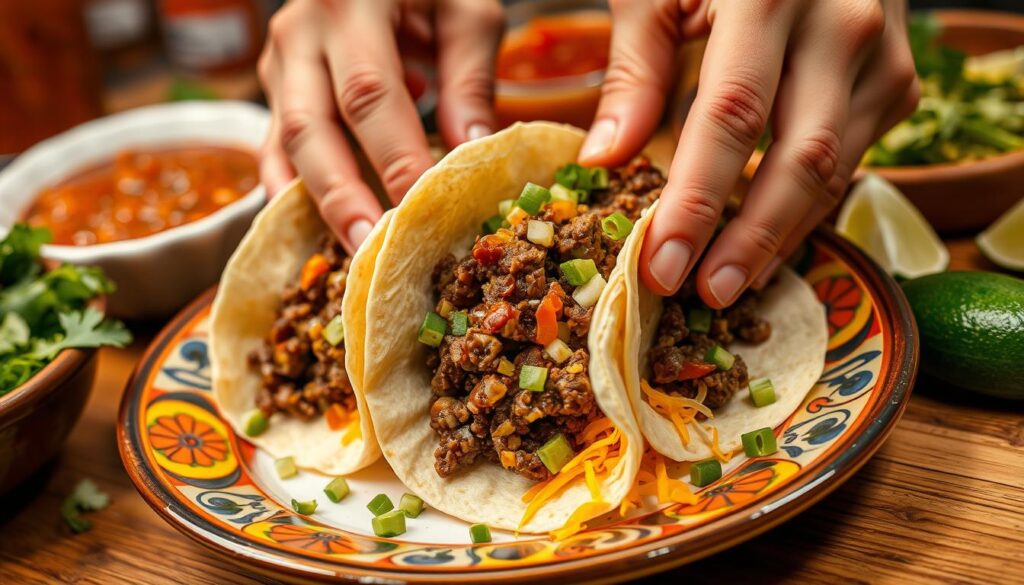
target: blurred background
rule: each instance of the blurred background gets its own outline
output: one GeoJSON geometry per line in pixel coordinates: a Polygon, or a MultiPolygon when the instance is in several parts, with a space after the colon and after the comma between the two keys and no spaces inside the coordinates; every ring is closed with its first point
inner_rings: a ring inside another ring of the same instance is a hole
{"type": "MultiPolygon", "coordinates": [[[[202,98],[262,100],[255,68],[270,17],[285,0],[33,0],[25,2],[6,0],[0,3],[0,113],[0,164],[37,142],[87,120],[107,114],[158,102],[202,98]]],[[[410,64],[408,82],[429,127],[433,100],[429,64],[410,64]]],[[[910,3],[915,8],[963,6],[1022,11],[1024,1],[991,0],[974,2],[926,1],[910,3]]],[[[536,3],[505,1],[523,13],[523,6],[536,3]]]]}

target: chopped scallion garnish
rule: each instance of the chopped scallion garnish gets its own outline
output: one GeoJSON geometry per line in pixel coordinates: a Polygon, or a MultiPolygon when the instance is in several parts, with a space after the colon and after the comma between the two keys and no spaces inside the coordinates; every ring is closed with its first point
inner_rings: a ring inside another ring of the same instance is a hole
{"type": "Polygon", "coordinates": [[[404,511],[400,510],[394,510],[383,514],[375,516],[371,522],[374,534],[379,537],[394,537],[406,533],[406,516],[404,511]]]}
{"type": "Polygon", "coordinates": [[[333,346],[338,346],[344,339],[344,325],[342,316],[340,313],[331,319],[331,320],[323,330],[322,335],[325,341],[326,341],[333,346]]]}
{"type": "Polygon", "coordinates": [[[598,301],[607,283],[603,277],[598,274],[589,280],[586,284],[575,289],[572,294],[573,299],[582,307],[587,308],[595,305],[598,301]]]}
{"type": "Polygon", "coordinates": [[[275,460],[275,469],[279,478],[282,479],[287,479],[295,476],[299,473],[293,457],[289,456],[275,460]]]}
{"type": "Polygon", "coordinates": [[[451,334],[455,336],[464,336],[468,329],[468,315],[466,311],[453,311],[450,316],[451,324],[451,334]]]}
{"type": "Polygon", "coordinates": [[[776,401],[776,395],[773,383],[769,378],[757,378],[749,382],[749,391],[751,400],[756,407],[763,407],[771,404],[776,401]]]}
{"type": "Polygon", "coordinates": [[[405,515],[411,518],[415,518],[420,515],[424,507],[424,501],[419,497],[410,493],[404,493],[400,500],[399,509],[403,511],[405,515]]]}
{"type": "Polygon", "coordinates": [[[300,501],[293,499],[291,501],[291,506],[296,513],[304,515],[309,515],[314,513],[317,507],[317,502],[315,499],[306,501],[300,501]]]}
{"type": "Polygon", "coordinates": [[[705,334],[710,331],[712,315],[710,311],[706,307],[700,306],[695,306],[688,308],[686,325],[690,332],[705,334]]]}
{"type": "Polygon", "coordinates": [[[722,347],[718,345],[713,345],[706,353],[703,361],[715,364],[720,370],[727,371],[731,368],[735,360],[734,356],[722,347]]]}
{"type": "Polygon", "coordinates": [[[387,495],[383,493],[380,493],[373,498],[367,505],[367,507],[375,516],[379,516],[394,509],[393,503],[387,495]]]}
{"type": "Polygon", "coordinates": [[[749,457],[763,456],[773,454],[778,450],[777,446],[777,442],[771,428],[766,427],[757,430],[742,434],[741,439],[745,454],[749,457]]]}
{"type": "Polygon", "coordinates": [[[579,195],[575,190],[558,183],[556,183],[550,187],[551,201],[570,201],[573,203],[579,203],[579,195]]]}
{"type": "Polygon", "coordinates": [[[472,544],[491,543],[491,533],[488,525],[479,523],[477,524],[472,524],[469,529],[472,544]]]}
{"type": "Polygon", "coordinates": [[[536,454],[552,474],[558,473],[575,455],[571,446],[562,433],[558,433],[537,450],[536,454]]]}
{"type": "Polygon", "coordinates": [[[575,259],[564,262],[560,264],[560,270],[570,285],[575,286],[580,286],[585,284],[593,277],[599,273],[593,259],[586,258],[584,259],[575,259]]]}
{"type": "Polygon", "coordinates": [[[601,224],[603,231],[610,237],[615,240],[621,240],[627,237],[631,232],[633,228],[633,223],[624,215],[620,212],[616,211],[604,219],[601,224]]]}
{"type": "Polygon", "coordinates": [[[244,425],[244,431],[247,436],[254,437],[263,433],[268,428],[268,419],[260,409],[253,409],[246,414],[244,425]]]}
{"type": "Polygon", "coordinates": [[[529,365],[523,365],[520,370],[519,383],[520,388],[532,391],[539,392],[543,391],[548,374],[548,368],[540,367],[529,365]]]}
{"type": "Polygon", "coordinates": [[[516,201],[515,199],[504,199],[499,202],[498,207],[498,215],[504,218],[510,213],[515,205],[516,201]]]}
{"type": "Polygon", "coordinates": [[[608,171],[605,167],[596,167],[591,169],[590,182],[590,189],[604,189],[609,186],[608,171]]]}
{"type": "Polygon", "coordinates": [[[350,493],[350,489],[346,479],[343,477],[335,477],[324,489],[324,491],[330,501],[334,503],[338,503],[350,493]]]}
{"type": "Polygon", "coordinates": [[[418,334],[418,341],[424,344],[434,347],[438,347],[443,339],[447,328],[447,323],[445,319],[436,313],[432,312],[428,312],[425,317],[418,334]]]}
{"type": "Polygon", "coordinates": [[[690,479],[692,484],[698,487],[704,487],[716,481],[721,477],[722,471],[720,462],[716,459],[711,459],[692,463],[690,469],[690,479]]]}
{"type": "Polygon", "coordinates": [[[531,215],[536,215],[540,210],[543,204],[547,202],[552,198],[549,190],[539,185],[528,182],[521,193],[520,197],[516,200],[516,205],[531,215]]]}

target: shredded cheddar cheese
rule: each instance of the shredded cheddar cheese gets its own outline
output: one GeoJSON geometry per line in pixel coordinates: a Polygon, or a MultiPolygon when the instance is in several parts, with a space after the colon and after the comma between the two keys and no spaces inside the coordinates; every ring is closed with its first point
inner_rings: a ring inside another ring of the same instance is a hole
{"type": "Polygon", "coordinates": [[[696,502],[696,498],[684,481],[669,476],[667,463],[664,457],[652,449],[648,447],[643,456],[637,478],[624,500],[620,505],[619,510],[620,515],[624,516],[630,511],[642,505],[642,497],[647,496],[653,496],[659,504],[675,503],[682,504],[690,504],[696,502]]]}
{"type": "Polygon", "coordinates": [[[716,458],[723,462],[729,462],[734,452],[723,452],[719,445],[718,429],[712,425],[702,425],[695,419],[698,413],[702,414],[708,419],[712,419],[714,415],[710,409],[702,403],[706,396],[706,389],[701,386],[695,399],[668,395],[654,388],[645,380],[641,380],[641,389],[648,402],[657,413],[665,417],[671,422],[684,446],[688,446],[690,442],[689,427],[693,427],[709,447],[716,458]]]}

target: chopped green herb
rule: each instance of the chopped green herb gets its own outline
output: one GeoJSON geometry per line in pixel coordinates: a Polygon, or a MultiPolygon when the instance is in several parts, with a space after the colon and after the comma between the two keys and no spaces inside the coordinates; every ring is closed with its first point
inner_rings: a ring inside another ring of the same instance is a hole
{"type": "Polygon", "coordinates": [[[531,215],[536,215],[540,210],[543,204],[547,202],[552,198],[549,190],[539,185],[532,183],[527,183],[516,203],[517,206],[531,215]]]}
{"type": "Polygon", "coordinates": [[[735,359],[733,355],[719,345],[714,345],[706,351],[704,361],[715,364],[720,370],[727,371],[733,366],[735,359]]]}
{"type": "Polygon", "coordinates": [[[558,433],[538,449],[536,453],[551,473],[558,473],[575,455],[571,446],[563,434],[558,433]]]}
{"type": "Polygon", "coordinates": [[[756,407],[763,407],[771,404],[776,401],[776,396],[774,386],[772,382],[769,378],[757,378],[749,382],[749,391],[751,400],[756,407]]]}
{"type": "Polygon", "coordinates": [[[252,437],[262,434],[268,428],[268,419],[260,409],[253,409],[246,414],[243,427],[246,435],[252,437]]]}
{"type": "Polygon", "coordinates": [[[317,507],[317,502],[315,499],[306,501],[299,501],[292,498],[291,503],[292,508],[296,513],[304,515],[310,515],[314,513],[317,507]]]}
{"type": "Polygon", "coordinates": [[[92,512],[101,510],[107,507],[110,502],[109,495],[99,489],[95,483],[88,479],[83,479],[76,485],[74,490],[63,501],[61,507],[61,514],[67,524],[75,534],[87,531],[91,528],[92,523],[81,516],[81,512],[92,512]]]}
{"type": "Polygon", "coordinates": [[[275,469],[279,478],[282,479],[288,479],[298,475],[298,470],[293,457],[289,456],[275,460],[275,469]]]}
{"type": "Polygon", "coordinates": [[[766,427],[757,430],[742,434],[741,439],[745,454],[750,457],[769,455],[777,452],[777,441],[770,427],[766,427]]]}
{"type": "Polygon", "coordinates": [[[624,215],[620,212],[615,212],[603,219],[601,225],[603,231],[614,240],[621,240],[626,238],[631,232],[633,228],[633,223],[624,215]]]}
{"type": "Polygon", "coordinates": [[[451,324],[451,334],[455,336],[464,336],[468,329],[468,313],[464,311],[453,311],[450,316],[451,324]]]}
{"type": "Polygon", "coordinates": [[[344,339],[344,326],[342,314],[338,314],[333,318],[331,320],[324,329],[322,334],[325,341],[326,341],[332,346],[338,346],[344,339]]]}
{"type": "Polygon", "coordinates": [[[346,479],[343,477],[335,477],[324,489],[324,491],[330,501],[334,503],[338,503],[346,497],[350,493],[350,489],[346,479]]]}
{"type": "Polygon", "coordinates": [[[707,333],[710,331],[712,315],[710,310],[702,306],[693,306],[688,309],[686,325],[689,330],[694,333],[707,333]]]}
{"type": "Polygon", "coordinates": [[[585,259],[575,259],[564,262],[560,265],[560,270],[570,285],[575,286],[580,286],[585,284],[599,272],[593,259],[587,258],[585,259]]]}
{"type": "Polygon", "coordinates": [[[469,528],[470,537],[473,544],[490,543],[492,538],[490,530],[488,525],[480,523],[476,524],[472,524],[469,528]]]}
{"type": "Polygon", "coordinates": [[[378,516],[394,509],[394,504],[386,494],[380,493],[373,498],[367,505],[367,508],[376,516],[378,516]]]}
{"type": "Polygon", "coordinates": [[[716,481],[721,477],[722,471],[720,462],[716,459],[711,459],[692,463],[690,469],[690,475],[691,483],[698,487],[704,487],[716,481]]]}
{"type": "Polygon", "coordinates": [[[400,510],[404,511],[405,515],[411,518],[417,518],[422,512],[424,507],[424,503],[422,499],[415,495],[410,493],[404,493],[400,500],[399,507],[400,510]]]}
{"type": "Polygon", "coordinates": [[[372,520],[372,526],[374,534],[379,537],[394,537],[406,533],[406,513],[402,510],[393,510],[376,516],[372,520]]]}
{"type": "Polygon", "coordinates": [[[418,338],[419,342],[434,347],[438,347],[443,339],[447,328],[447,323],[445,319],[436,313],[432,312],[428,312],[425,317],[419,331],[418,338]]]}
{"type": "Polygon", "coordinates": [[[520,370],[519,383],[520,388],[536,392],[540,392],[544,390],[544,386],[548,375],[548,368],[540,367],[529,365],[523,365],[520,370]]]}

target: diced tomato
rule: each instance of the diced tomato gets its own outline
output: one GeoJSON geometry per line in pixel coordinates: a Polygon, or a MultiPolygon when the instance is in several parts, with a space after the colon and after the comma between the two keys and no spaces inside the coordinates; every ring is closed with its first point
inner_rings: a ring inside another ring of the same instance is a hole
{"type": "Polygon", "coordinates": [[[485,266],[493,265],[502,259],[504,250],[505,240],[492,234],[479,238],[475,244],[472,253],[474,258],[480,265],[485,266]]]}
{"type": "Polygon", "coordinates": [[[714,364],[701,362],[685,362],[676,379],[681,381],[699,378],[712,372],[717,368],[714,364]]]}
{"type": "Polygon", "coordinates": [[[315,284],[318,278],[325,274],[330,270],[330,266],[325,257],[318,253],[310,257],[303,266],[300,277],[300,286],[303,290],[307,290],[315,284]]]}
{"type": "Polygon", "coordinates": [[[325,419],[329,428],[336,431],[342,429],[348,422],[349,414],[341,404],[336,403],[331,405],[325,413],[325,419]]]}
{"type": "Polygon", "coordinates": [[[542,300],[536,312],[536,325],[535,341],[539,344],[545,346],[555,340],[558,336],[558,312],[563,308],[563,302],[561,296],[561,288],[556,282],[542,300]]]}
{"type": "Polygon", "coordinates": [[[512,319],[517,316],[518,312],[510,303],[504,302],[499,302],[490,308],[481,322],[481,328],[490,333],[497,333],[512,319]]]}

